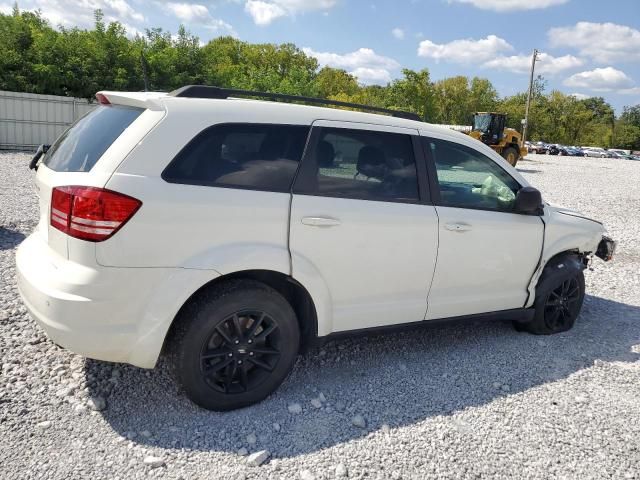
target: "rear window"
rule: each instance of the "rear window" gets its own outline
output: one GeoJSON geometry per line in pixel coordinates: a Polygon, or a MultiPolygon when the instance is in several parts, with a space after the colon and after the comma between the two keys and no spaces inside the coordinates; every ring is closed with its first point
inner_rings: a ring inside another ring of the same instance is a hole
{"type": "Polygon", "coordinates": [[[162,174],[164,180],[171,183],[237,188],[281,192],[289,191],[304,149],[309,126],[261,124],[222,124],[205,129],[200,133],[175,157],[162,174]]]}
{"type": "Polygon", "coordinates": [[[99,106],[82,117],[60,136],[47,152],[44,163],[50,169],[60,172],[88,172],[108,148],[122,133],[145,109],[112,105],[110,106],[99,106]]]}

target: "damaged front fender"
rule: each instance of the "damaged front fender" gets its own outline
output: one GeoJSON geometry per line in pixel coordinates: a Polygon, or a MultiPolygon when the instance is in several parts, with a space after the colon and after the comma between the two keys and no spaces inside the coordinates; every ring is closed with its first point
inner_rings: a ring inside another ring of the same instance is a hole
{"type": "MultiPolygon", "coordinates": [[[[536,295],[536,289],[542,274],[551,260],[564,253],[575,255],[585,260],[598,251],[603,240],[605,231],[604,226],[599,222],[585,217],[578,213],[559,207],[545,205],[543,219],[545,225],[544,244],[540,261],[531,279],[528,289],[529,295],[525,307],[530,307],[534,303],[536,295]]],[[[611,246],[607,244],[602,246],[602,251],[605,256],[613,251],[607,250],[611,246]]]]}

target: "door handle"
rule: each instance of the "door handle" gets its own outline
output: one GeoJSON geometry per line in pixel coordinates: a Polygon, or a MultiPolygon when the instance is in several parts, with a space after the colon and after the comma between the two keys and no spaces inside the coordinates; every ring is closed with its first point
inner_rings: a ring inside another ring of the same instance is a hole
{"type": "Polygon", "coordinates": [[[325,227],[338,226],[341,222],[337,219],[326,217],[302,217],[301,222],[305,225],[321,227],[325,227]]]}
{"type": "Polygon", "coordinates": [[[450,231],[459,232],[464,232],[469,231],[472,229],[471,225],[463,223],[447,223],[446,225],[445,223],[445,228],[450,231]]]}

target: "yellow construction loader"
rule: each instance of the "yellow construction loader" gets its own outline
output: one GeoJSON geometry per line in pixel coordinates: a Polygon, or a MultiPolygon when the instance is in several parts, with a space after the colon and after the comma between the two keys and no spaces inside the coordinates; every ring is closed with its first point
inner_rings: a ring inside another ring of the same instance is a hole
{"type": "Polygon", "coordinates": [[[473,127],[467,134],[491,147],[513,166],[523,157],[527,154],[527,150],[524,146],[522,140],[522,136],[517,130],[510,128],[505,128],[506,118],[505,114],[490,112],[479,112],[474,114],[473,121],[473,127]]]}

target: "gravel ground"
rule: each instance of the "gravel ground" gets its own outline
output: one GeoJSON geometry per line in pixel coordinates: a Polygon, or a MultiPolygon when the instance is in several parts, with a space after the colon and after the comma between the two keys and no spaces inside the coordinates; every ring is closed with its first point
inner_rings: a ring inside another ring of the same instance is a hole
{"type": "Polygon", "coordinates": [[[171,380],[164,364],[151,371],[83,359],[54,346],[29,318],[19,300],[15,283],[14,256],[16,247],[37,223],[37,205],[25,154],[1,154],[0,161],[0,351],[2,371],[0,386],[0,478],[221,478],[328,479],[339,478],[527,478],[640,478],[640,177],[640,161],[534,156],[517,166],[543,192],[547,200],[568,206],[605,221],[613,237],[620,241],[618,256],[611,265],[596,261],[587,276],[587,298],[577,325],[571,332],[544,338],[515,332],[509,324],[500,322],[435,328],[335,342],[307,353],[278,392],[258,406],[223,414],[204,411],[191,404],[171,380]]]}

